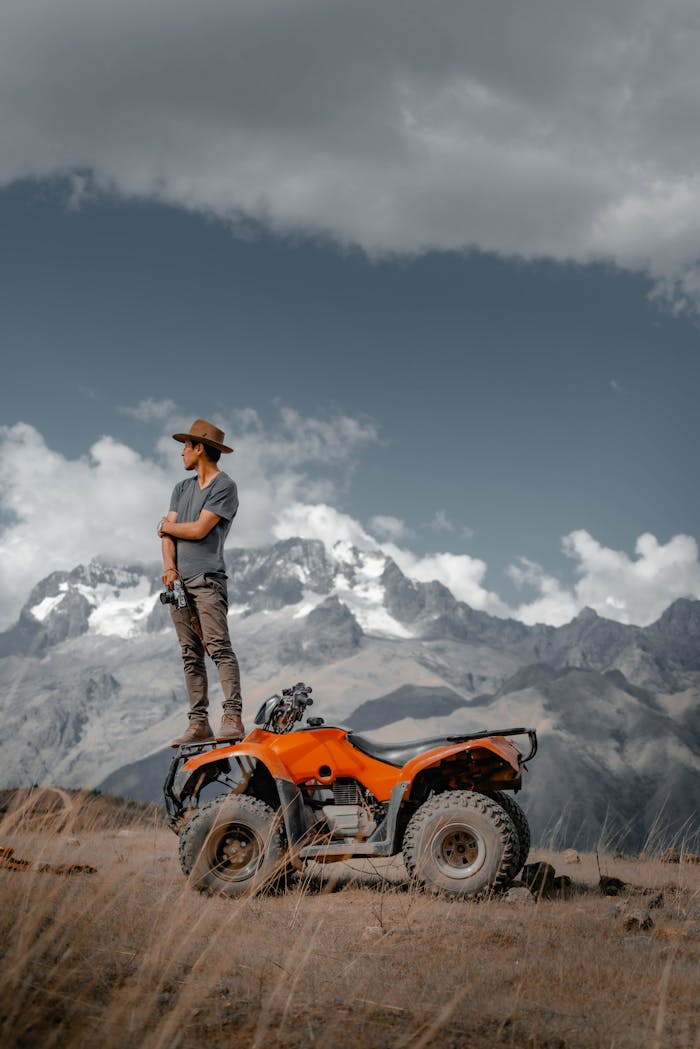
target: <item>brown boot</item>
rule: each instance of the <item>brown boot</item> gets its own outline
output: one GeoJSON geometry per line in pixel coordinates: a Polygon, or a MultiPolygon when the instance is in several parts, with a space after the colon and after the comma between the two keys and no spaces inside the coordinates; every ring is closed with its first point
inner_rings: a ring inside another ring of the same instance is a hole
{"type": "Polygon", "coordinates": [[[170,746],[174,748],[189,744],[194,744],[208,742],[214,740],[214,736],[213,731],[208,721],[190,721],[189,726],[184,734],[172,741],[170,746]]]}
{"type": "Polygon", "coordinates": [[[241,740],[245,735],[245,729],[243,725],[240,712],[230,713],[224,712],[216,739],[221,740],[241,740]]]}

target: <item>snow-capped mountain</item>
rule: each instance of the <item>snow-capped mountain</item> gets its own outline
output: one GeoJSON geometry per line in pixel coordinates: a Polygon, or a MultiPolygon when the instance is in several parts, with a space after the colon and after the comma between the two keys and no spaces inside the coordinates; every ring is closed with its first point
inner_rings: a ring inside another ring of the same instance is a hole
{"type": "MultiPolygon", "coordinates": [[[[604,826],[638,845],[660,814],[660,827],[676,831],[700,809],[700,601],[677,600],[652,627],[641,628],[604,620],[588,609],[560,629],[492,617],[457,601],[443,584],[413,582],[386,555],[340,543],[329,550],[319,541],[289,539],[264,548],[228,552],[231,634],[241,662],[248,722],[263,697],[301,678],[314,686],[318,712],[330,723],[343,723],[382,739],[402,739],[518,724],[536,726],[541,738],[540,753],[531,768],[523,798],[538,835],[556,832],[562,842],[591,843],[604,826]]],[[[48,781],[69,786],[100,786],[138,796],[158,796],[168,759],[164,744],[184,726],[186,702],[178,649],[167,609],[160,604],[159,567],[92,564],[50,575],[35,587],[12,629],[0,635],[0,679],[3,699],[2,786],[48,781]]],[[[218,683],[211,689],[215,716],[220,695],[218,683]]]]}

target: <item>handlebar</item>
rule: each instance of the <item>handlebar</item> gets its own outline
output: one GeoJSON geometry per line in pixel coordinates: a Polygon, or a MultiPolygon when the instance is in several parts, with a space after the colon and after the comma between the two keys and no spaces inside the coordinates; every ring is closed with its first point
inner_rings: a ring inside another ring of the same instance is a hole
{"type": "Polygon", "coordinates": [[[287,689],[282,690],[282,696],[294,696],[303,695],[307,700],[308,705],[312,705],[313,701],[307,699],[308,697],[313,691],[311,687],[306,685],[302,682],[300,682],[295,685],[287,689]]]}
{"type": "Polygon", "coordinates": [[[292,687],[282,690],[281,694],[276,694],[271,697],[261,706],[255,719],[255,724],[260,725],[269,731],[281,734],[288,732],[293,728],[294,724],[302,718],[304,711],[308,706],[313,705],[313,700],[309,697],[312,691],[311,687],[300,682],[292,687]]]}

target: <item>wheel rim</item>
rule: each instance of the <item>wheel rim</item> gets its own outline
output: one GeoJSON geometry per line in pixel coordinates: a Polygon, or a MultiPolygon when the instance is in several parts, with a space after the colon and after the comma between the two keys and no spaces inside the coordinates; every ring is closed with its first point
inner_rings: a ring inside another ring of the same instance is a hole
{"type": "Polygon", "coordinates": [[[233,823],[217,829],[210,835],[207,844],[207,854],[208,866],[222,880],[235,883],[245,881],[252,877],[262,862],[264,851],[263,841],[257,833],[249,826],[233,823]]]}
{"type": "Polygon", "coordinates": [[[441,872],[451,878],[464,879],[472,877],[483,865],[486,857],[486,848],[482,836],[473,828],[460,823],[454,823],[440,828],[433,837],[431,843],[431,851],[434,862],[441,872]]]}

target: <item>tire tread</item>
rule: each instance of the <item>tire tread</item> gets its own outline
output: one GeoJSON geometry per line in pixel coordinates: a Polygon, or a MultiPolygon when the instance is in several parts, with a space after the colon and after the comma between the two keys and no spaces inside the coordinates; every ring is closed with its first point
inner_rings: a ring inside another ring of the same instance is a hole
{"type": "MultiPolygon", "coordinates": [[[[503,807],[485,795],[465,790],[451,790],[434,796],[422,804],[409,821],[403,838],[403,859],[410,877],[420,881],[417,868],[420,848],[420,839],[426,826],[436,813],[453,809],[455,805],[475,810],[487,818],[496,830],[502,842],[502,854],[498,869],[487,888],[491,891],[502,888],[513,878],[510,873],[518,846],[518,837],[512,821],[503,807]]],[[[424,888],[437,893],[450,891],[425,883],[423,879],[424,888]]],[[[473,893],[453,893],[451,895],[472,895],[473,893]]]]}
{"type": "Polygon", "coordinates": [[[509,794],[502,791],[495,790],[487,792],[486,796],[492,799],[504,809],[514,825],[517,837],[517,845],[510,874],[510,880],[515,879],[522,869],[527,860],[531,845],[531,835],[529,823],[526,814],[516,800],[509,794]]]}
{"type": "MultiPolygon", "coordinates": [[[[201,807],[186,824],[180,836],[178,853],[182,871],[188,878],[191,874],[196,856],[192,857],[196,850],[192,843],[197,837],[201,828],[211,821],[212,827],[216,822],[216,809],[235,798],[236,802],[255,817],[270,823],[273,827],[278,815],[272,808],[258,798],[243,794],[223,794],[211,800],[201,807]]],[[[285,849],[285,842],[281,825],[277,825],[266,847],[283,854],[285,849]]],[[[276,880],[272,876],[271,883],[276,880]]]]}

